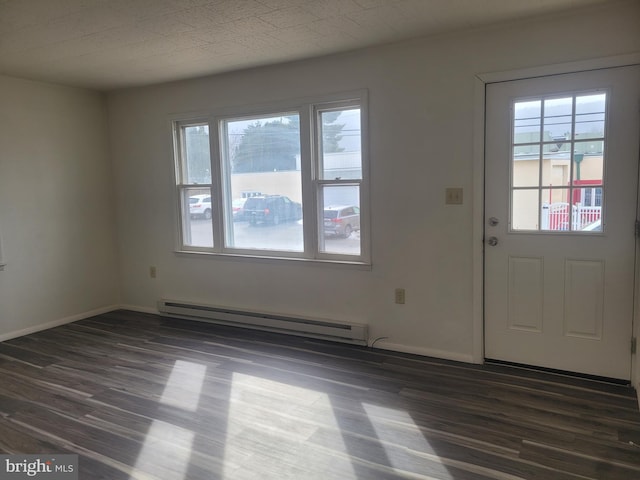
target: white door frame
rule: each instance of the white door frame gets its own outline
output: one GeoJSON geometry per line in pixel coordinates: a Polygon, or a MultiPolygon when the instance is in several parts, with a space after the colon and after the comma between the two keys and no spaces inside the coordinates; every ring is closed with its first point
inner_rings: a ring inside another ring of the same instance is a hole
{"type": "MultiPolygon", "coordinates": [[[[524,69],[476,74],[474,84],[473,157],[473,303],[473,363],[484,363],[484,293],[483,289],[484,275],[484,212],[485,126],[485,86],[490,83],[516,80],[601,69],[636,65],[640,64],[640,52],[631,54],[588,60],[584,61],[542,66],[524,69]]],[[[638,288],[635,289],[633,327],[634,337],[640,338],[640,298],[638,288]]],[[[632,360],[631,380],[637,391],[640,403],[640,355],[636,354],[632,360]]],[[[640,267],[636,259],[636,278],[640,279],[640,267]]]]}

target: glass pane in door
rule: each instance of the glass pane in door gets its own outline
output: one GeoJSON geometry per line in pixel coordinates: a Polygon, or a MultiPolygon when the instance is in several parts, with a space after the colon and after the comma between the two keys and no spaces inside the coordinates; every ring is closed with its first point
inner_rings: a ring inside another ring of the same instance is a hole
{"type": "Polygon", "coordinates": [[[511,231],[579,232],[590,233],[602,231],[604,223],[602,218],[605,187],[604,181],[606,113],[607,94],[603,91],[569,95],[542,97],[538,99],[529,99],[514,102],[512,123],[511,202],[511,231]]]}

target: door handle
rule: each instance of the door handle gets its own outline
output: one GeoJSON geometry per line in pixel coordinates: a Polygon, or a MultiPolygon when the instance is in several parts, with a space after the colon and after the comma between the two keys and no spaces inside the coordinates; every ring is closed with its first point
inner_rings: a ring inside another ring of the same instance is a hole
{"type": "Polygon", "coordinates": [[[490,246],[494,246],[498,245],[499,242],[497,237],[493,236],[492,236],[488,238],[487,242],[490,246]]]}

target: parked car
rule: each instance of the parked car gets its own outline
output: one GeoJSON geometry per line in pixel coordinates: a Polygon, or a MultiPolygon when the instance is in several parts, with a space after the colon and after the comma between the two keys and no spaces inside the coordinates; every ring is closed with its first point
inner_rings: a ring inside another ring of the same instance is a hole
{"type": "Polygon", "coordinates": [[[324,236],[332,235],[347,238],[351,235],[353,231],[360,231],[360,211],[358,206],[329,206],[324,209],[324,236]]]}
{"type": "Polygon", "coordinates": [[[243,218],[248,221],[253,225],[259,223],[268,223],[276,225],[282,222],[295,221],[302,219],[302,209],[301,204],[293,201],[287,197],[282,195],[262,195],[247,198],[243,208],[243,218]]]}
{"type": "Polygon", "coordinates": [[[211,196],[207,194],[198,194],[200,195],[189,196],[189,206],[190,214],[192,218],[201,217],[207,219],[212,219],[211,196]]]}
{"type": "Polygon", "coordinates": [[[245,220],[244,211],[244,206],[246,202],[247,198],[239,198],[232,201],[232,212],[234,221],[238,221],[245,220]]]}

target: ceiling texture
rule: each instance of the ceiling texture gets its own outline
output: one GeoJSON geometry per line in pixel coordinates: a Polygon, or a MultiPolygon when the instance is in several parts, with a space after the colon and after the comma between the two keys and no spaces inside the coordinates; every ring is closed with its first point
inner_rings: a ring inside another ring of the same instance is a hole
{"type": "Polygon", "coordinates": [[[408,39],[570,10],[616,0],[0,0],[0,74],[101,90],[108,90],[184,79],[313,57],[408,39]]]}

